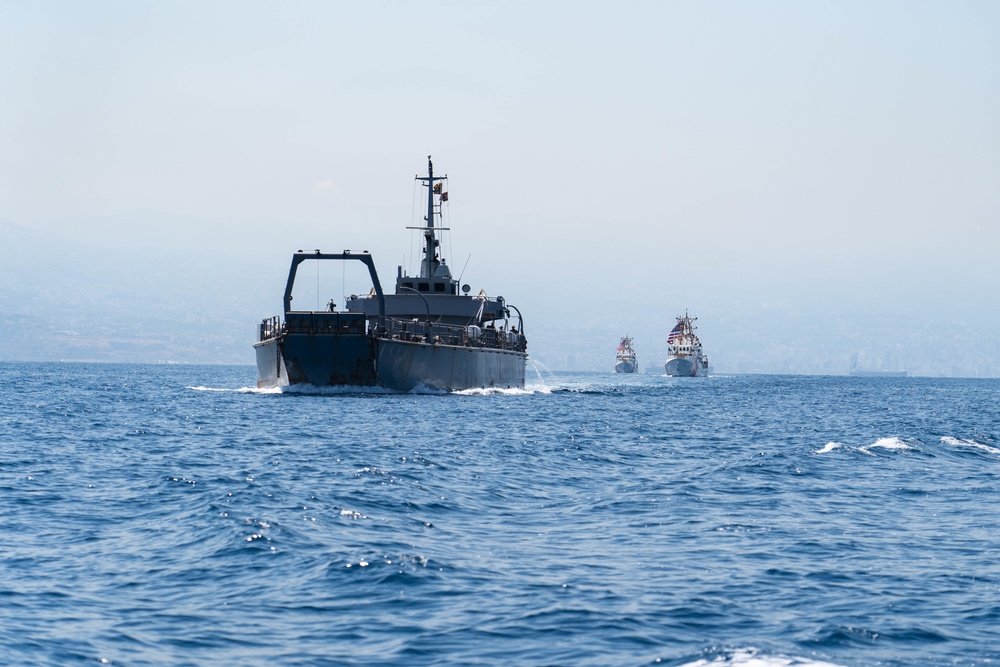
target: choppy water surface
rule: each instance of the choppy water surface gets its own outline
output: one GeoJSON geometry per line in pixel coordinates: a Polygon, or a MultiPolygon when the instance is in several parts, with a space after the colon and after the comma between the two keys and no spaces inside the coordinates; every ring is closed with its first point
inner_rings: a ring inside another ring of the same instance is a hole
{"type": "Polygon", "coordinates": [[[647,665],[725,666],[988,665],[1000,660],[1000,381],[954,379],[739,376],[692,379],[604,374],[545,374],[524,392],[446,395],[339,392],[256,392],[253,367],[0,364],[0,664],[30,665],[112,664],[117,665],[647,665]]]}

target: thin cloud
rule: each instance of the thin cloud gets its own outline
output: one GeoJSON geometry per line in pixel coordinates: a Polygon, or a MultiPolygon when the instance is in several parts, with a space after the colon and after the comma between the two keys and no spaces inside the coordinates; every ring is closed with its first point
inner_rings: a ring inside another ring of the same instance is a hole
{"type": "Polygon", "coordinates": [[[314,193],[318,195],[340,195],[340,188],[332,178],[325,178],[314,185],[314,193]]]}

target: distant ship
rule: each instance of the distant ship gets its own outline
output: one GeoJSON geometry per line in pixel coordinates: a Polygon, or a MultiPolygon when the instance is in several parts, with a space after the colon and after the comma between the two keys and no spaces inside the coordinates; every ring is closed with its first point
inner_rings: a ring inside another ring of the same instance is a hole
{"type": "Polygon", "coordinates": [[[617,350],[617,361],[615,368],[615,373],[638,373],[638,364],[635,352],[632,346],[632,339],[626,335],[622,338],[617,350]]]}
{"type": "Polygon", "coordinates": [[[701,342],[695,333],[693,323],[698,318],[690,318],[686,311],[684,317],[677,317],[677,323],[669,333],[667,337],[668,349],[668,358],[665,364],[665,371],[668,376],[682,376],[686,377],[707,375],[709,368],[709,359],[703,353],[701,342]]]}
{"type": "Polygon", "coordinates": [[[367,251],[335,253],[294,252],[284,294],[284,322],[278,316],[263,319],[255,346],[259,388],[306,384],[318,386],[375,386],[404,391],[420,388],[450,391],[477,388],[524,388],[527,355],[523,321],[517,308],[507,304],[502,296],[490,297],[482,290],[475,296],[469,296],[470,287],[455,280],[440,253],[437,233],[446,229],[435,224],[441,217],[441,205],[449,197],[443,186],[448,177],[434,177],[432,161],[428,155],[428,176],[415,178],[428,190],[425,226],[416,227],[424,236],[423,258],[418,276],[408,276],[399,266],[394,294],[384,294],[372,257],[367,251]],[[292,310],[292,296],[297,270],[301,262],[314,261],[359,261],[367,266],[373,289],[365,296],[352,295],[346,302],[346,312],[337,312],[334,300],[323,310],[292,310]],[[511,309],[517,314],[516,324],[511,319],[511,309]]]}

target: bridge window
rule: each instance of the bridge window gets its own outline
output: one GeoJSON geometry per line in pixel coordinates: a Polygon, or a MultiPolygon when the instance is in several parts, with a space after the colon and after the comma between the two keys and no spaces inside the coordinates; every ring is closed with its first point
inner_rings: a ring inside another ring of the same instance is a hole
{"type": "Polygon", "coordinates": [[[445,290],[445,284],[443,283],[435,283],[434,286],[434,291],[437,292],[442,292],[442,294],[445,290]]]}
{"type": "Polygon", "coordinates": [[[418,291],[423,292],[428,292],[429,290],[429,283],[421,282],[422,283],[418,283],[418,288],[417,286],[418,291]]]}

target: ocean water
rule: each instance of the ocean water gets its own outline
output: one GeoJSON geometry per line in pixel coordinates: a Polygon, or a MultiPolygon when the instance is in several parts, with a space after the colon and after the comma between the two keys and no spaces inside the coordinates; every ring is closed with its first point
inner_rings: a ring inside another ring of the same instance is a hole
{"type": "Polygon", "coordinates": [[[995,380],[778,376],[667,377],[537,373],[526,391],[452,394],[361,392],[257,392],[253,367],[1,363],[0,386],[0,665],[668,665],[699,667],[988,665],[1000,662],[1000,384],[995,380]]]}

